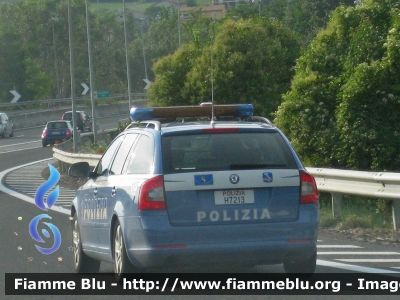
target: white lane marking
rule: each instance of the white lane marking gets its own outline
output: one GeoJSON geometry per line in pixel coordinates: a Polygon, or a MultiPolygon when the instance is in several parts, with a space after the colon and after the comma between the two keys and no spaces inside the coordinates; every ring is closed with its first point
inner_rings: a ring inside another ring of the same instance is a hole
{"type": "Polygon", "coordinates": [[[400,262],[400,259],[334,259],[338,261],[348,262],[359,263],[357,262],[364,263],[366,262],[371,263],[369,262],[376,263],[396,263],[400,262]]]}
{"type": "Polygon", "coordinates": [[[37,141],[32,141],[20,143],[13,144],[0,146],[0,148],[7,147],[15,146],[20,145],[26,144],[35,143],[41,142],[41,140],[35,140],[37,141]]]}
{"type": "Polygon", "coordinates": [[[40,146],[38,145],[37,147],[33,147],[20,149],[16,149],[8,151],[0,152],[0,154],[3,154],[13,152],[21,151],[25,150],[36,149],[42,147],[40,144],[40,146]]]}
{"type": "Polygon", "coordinates": [[[329,261],[317,259],[317,265],[322,266],[341,269],[358,272],[365,273],[370,273],[377,274],[375,273],[388,274],[400,274],[400,272],[398,271],[383,269],[368,267],[352,265],[333,261],[329,261]]]}
{"type": "Polygon", "coordinates": [[[345,252],[318,252],[318,255],[400,255],[400,253],[398,252],[353,252],[347,251],[345,252]]]}
{"type": "Polygon", "coordinates": [[[39,185],[44,182],[43,178],[41,178],[41,180],[36,179],[31,179],[29,175],[29,174],[24,175],[29,179],[25,181],[25,183],[21,181],[16,182],[11,179],[11,181],[7,175],[6,182],[9,187],[25,185],[23,186],[31,186],[39,184],[39,185]]]}
{"type": "Polygon", "coordinates": [[[352,245],[317,245],[317,248],[363,248],[363,247],[352,245]]]}
{"type": "MultiPolygon", "coordinates": [[[[42,162],[54,159],[55,158],[47,158],[49,159],[45,159],[33,162],[8,169],[0,172],[0,190],[5,193],[10,195],[11,196],[15,197],[32,204],[35,204],[34,200],[35,199],[23,194],[21,194],[1,184],[2,181],[4,176],[8,173],[14,170],[31,165],[42,162]]],[[[64,208],[56,207],[54,207],[54,206],[50,208],[50,210],[57,211],[62,213],[68,215],[70,214],[70,210],[64,208]]]]}

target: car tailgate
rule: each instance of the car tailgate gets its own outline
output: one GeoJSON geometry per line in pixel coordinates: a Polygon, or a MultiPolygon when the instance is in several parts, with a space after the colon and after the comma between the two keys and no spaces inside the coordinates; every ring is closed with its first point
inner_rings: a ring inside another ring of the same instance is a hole
{"type": "Polygon", "coordinates": [[[238,170],[168,174],[164,176],[166,203],[169,219],[172,226],[202,226],[222,224],[260,223],[271,222],[288,222],[297,220],[299,208],[300,186],[299,170],[295,169],[258,169],[256,170],[238,170]]]}

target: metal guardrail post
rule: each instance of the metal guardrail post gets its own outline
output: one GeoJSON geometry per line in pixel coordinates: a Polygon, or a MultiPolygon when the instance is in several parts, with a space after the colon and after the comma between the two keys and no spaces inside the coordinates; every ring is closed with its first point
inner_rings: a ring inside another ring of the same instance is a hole
{"type": "Polygon", "coordinates": [[[394,200],[393,202],[392,200],[392,209],[393,227],[393,238],[396,239],[397,239],[398,235],[398,231],[400,226],[400,201],[398,201],[394,200]]]}
{"type": "Polygon", "coordinates": [[[332,197],[332,209],[333,217],[336,218],[341,216],[342,210],[342,200],[343,194],[339,193],[331,193],[332,197]]]}

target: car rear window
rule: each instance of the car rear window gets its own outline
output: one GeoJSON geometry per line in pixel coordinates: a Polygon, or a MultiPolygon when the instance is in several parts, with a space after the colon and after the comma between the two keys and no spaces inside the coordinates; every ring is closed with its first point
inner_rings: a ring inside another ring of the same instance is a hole
{"type": "Polygon", "coordinates": [[[63,122],[54,122],[52,123],[48,123],[47,126],[48,129],[63,129],[68,128],[68,127],[67,123],[63,122]]]}
{"type": "Polygon", "coordinates": [[[64,115],[64,119],[67,120],[71,120],[72,118],[72,113],[65,113],[64,115]]]}
{"type": "Polygon", "coordinates": [[[249,133],[244,133],[204,134],[168,136],[163,137],[162,142],[163,164],[164,174],[178,173],[200,171],[232,170],[269,168],[292,169],[297,167],[291,151],[278,133],[249,133]]]}

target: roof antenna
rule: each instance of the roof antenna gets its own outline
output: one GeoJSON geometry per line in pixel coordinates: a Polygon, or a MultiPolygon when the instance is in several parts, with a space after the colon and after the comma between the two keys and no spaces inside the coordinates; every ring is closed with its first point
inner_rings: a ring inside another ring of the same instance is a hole
{"type": "MultiPolygon", "coordinates": [[[[211,39],[210,53],[211,57],[211,86],[212,90],[211,91],[211,101],[212,111],[211,124],[213,127],[215,123],[214,122],[214,83],[213,64],[213,46],[214,36],[214,32],[212,32],[211,39]]],[[[214,22],[215,25],[216,17],[216,12],[213,12],[214,18],[213,22],[214,22]]]]}

